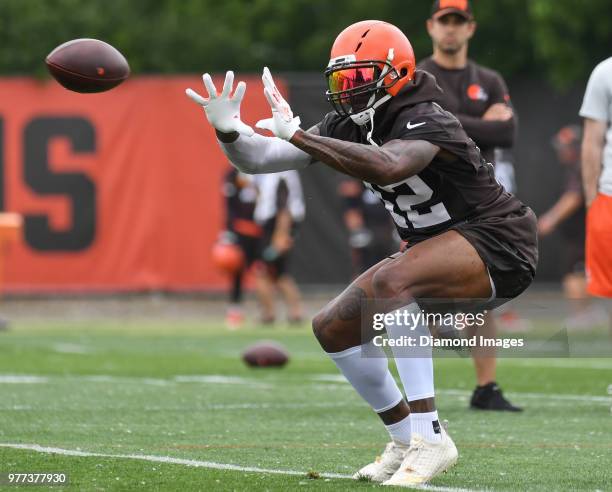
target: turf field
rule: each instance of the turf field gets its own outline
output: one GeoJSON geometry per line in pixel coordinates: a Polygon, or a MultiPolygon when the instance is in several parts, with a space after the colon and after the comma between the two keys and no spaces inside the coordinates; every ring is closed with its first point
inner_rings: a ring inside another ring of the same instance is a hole
{"type": "MultiPolygon", "coordinates": [[[[91,322],[25,321],[15,323],[10,332],[0,333],[0,472],[67,472],[71,481],[66,490],[337,490],[376,488],[372,483],[350,481],[347,476],[381,452],[387,439],[383,428],[323,355],[307,327],[226,332],[220,325],[190,321],[122,321],[91,322]],[[245,368],[237,356],[251,341],[271,337],[284,343],[293,355],[290,364],[282,370],[245,368]]],[[[438,405],[460,450],[459,465],[431,484],[434,490],[602,490],[612,488],[612,399],[606,395],[612,380],[612,359],[501,359],[498,374],[512,400],[527,407],[523,414],[491,414],[467,410],[467,399],[474,380],[470,362],[455,357],[436,360],[436,379],[439,390],[438,405]]]]}

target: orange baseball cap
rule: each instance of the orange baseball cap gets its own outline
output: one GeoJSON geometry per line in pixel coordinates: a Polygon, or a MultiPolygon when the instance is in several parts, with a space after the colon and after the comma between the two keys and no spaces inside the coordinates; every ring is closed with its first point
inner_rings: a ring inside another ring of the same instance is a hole
{"type": "Polygon", "coordinates": [[[471,6],[469,0],[437,0],[433,3],[431,16],[433,19],[437,19],[445,15],[452,14],[457,14],[468,20],[473,20],[473,16],[471,6]]]}

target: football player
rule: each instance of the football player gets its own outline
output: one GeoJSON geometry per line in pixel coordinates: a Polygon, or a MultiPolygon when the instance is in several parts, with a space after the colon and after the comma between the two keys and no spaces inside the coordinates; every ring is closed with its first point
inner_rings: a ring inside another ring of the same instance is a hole
{"type": "Polygon", "coordinates": [[[272,324],[275,320],[275,305],[274,300],[276,290],[280,291],[286,303],[289,324],[301,324],[303,316],[300,290],[287,268],[296,233],[306,214],[300,177],[296,171],[287,171],[279,173],[260,175],[257,181],[260,193],[254,213],[254,217],[263,230],[261,253],[263,268],[258,277],[261,290],[265,293],[265,302],[262,302],[262,324],[272,324]]]}
{"type": "Polygon", "coordinates": [[[567,125],[560,129],[552,139],[552,145],[556,152],[558,162],[564,171],[564,190],[553,206],[538,217],[538,230],[540,237],[545,237],[557,230],[561,233],[562,241],[560,241],[562,282],[565,298],[572,301],[573,315],[566,320],[566,325],[570,328],[587,328],[607,322],[605,312],[590,302],[586,287],[585,266],[585,220],[586,212],[581,175],[580,144],[583,129],[577,125],[567,125]]]}
{"type": "MultiPolygon", "coordinates": [[[[390,301],[404,313],[421,313],[420,301],[433,298],[456,299],[486,299],[490,308],[522,293],[534,278],[537,259],[536,220],[532,211],[498,185],[491,165],[486,162],[457,119],[434,102],[442,93],[431,74],[415,70],[415,58],[409,40],[397,27],[382,21],[361,21],[346,28],[335,40],[325,74],[329,87],[327,97],[334,109],[317,125],[305,132],[274,84],[268,68],[263,69],[264,92],[272,109],[272,117],[258,122],[257,127],[271,131],[275,137],[260,136],[240,120],[239,109],[246,87],[241,81],[232,95],[233,73],[228,71],[223,89],[218,94],[209,74],[203,75],[209,98],[203,97],[188,89],[188,95],[202,105],[224,151],[234,165],[246,173],[267,173],[308,167],[316,161],[363,181],[389,210],[400,235],[408,244],[404,251],[386,258],[362,274],[315,316],[312,328],[320,344],[354,388],[379,416],[392,438],[381,456],[355,474],[390,485],[411,486],[426,482],[456,463],[458,452],[452,440],[440,424],[436,408],[431,353],[399,346],[391,347],[407,397],[402,394],[390,372],[384,351],[375,343],[366,318],[362,324],[362,309],[367,300],[390,301]]],[[[409,329],[397,322],[384,326],[390,339],[408,335],[409,329]]],[[[413,335],[429,332],[427,326],[415,323],[410,329],[413,335]]]]}
{"type": "MultiPolygon", "coordinates": [[[[241,327],[244,321],[244,315],[242,310],[244,274],[248,268],[258,261],[260,254],[260,244],[263,233],[262,228],[254,221],[254,214],[258,193],[254,178],[239,172],[236,168],[232,167],[225,175],[222,189],[222,193],[225,199],[226,213],[225,230],[221,232],[220,242],[234,244],[240,248],[244,256],[244,266],[232,274],[229,299],[230,303],[226,312],[226,326],[230,329],[235,329],[241,327]]],[[[264,291],[257,282],[258,292],[261,303],[264,307],[269,300],[264,291]]]]}

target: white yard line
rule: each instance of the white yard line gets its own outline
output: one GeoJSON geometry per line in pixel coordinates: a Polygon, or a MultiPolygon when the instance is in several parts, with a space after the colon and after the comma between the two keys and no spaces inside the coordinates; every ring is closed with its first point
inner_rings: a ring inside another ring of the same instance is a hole
{"type": "MultiPolygon", "coordinates": [[[[327,402],[315,403],[310,402],[308,403],[238,403],[234,404],[214,403],[206,404],[201,407],[190,407],[190,410],[270,410],[312,408],[346,408],[347,404],[344,402],[327,402]]],[[[174,410],[179,411],[184,410],[184,407],[172,407],[154,406],[143,406],[144,410],[149,411],[170,411],[174,410]]]]}
{"type": "Polygon", "coordinates": [[[4,374],[0,376],[0,384],[36,384],[47,383],[49,380],[49,378],[41,376],[25,375],[20,375],[4,374]]]}
{"type": "MultiPolygon", "coordinates": [[[[244,466],[205,461],[176,458],[165,456],[130,454],[122,454],[100,453],[51,447],[46,447],[35,444],[24,444],[0,443],[0,447],[33,451],[40,453],[55,454],[66,456],[83,457],[97,457],[117,459],[125,459],[138,460],[159,463],[174,464],[202,468],[233,471],[297,476],[301,476],[306,479],[308,472],[303,471],[291,470],[270,469],[248,466],[244,466]]],[[[470,492],[470,489],[465,489],[450,487],[444,487],[428,485],[420,487],[420,489],[443,492],[470,492]]],[[[323,472],[318,475],[323,478],[351,479],[351,475],[332,473],[327,473],[323,472]]]]}
{"type": "Polygon", "coordinates": [[[56,343],[52,345],[52,349],[56,352],[60,353],[73,354],[88,354],[93,351],[88,347],[83,345],[71,343],[56,343]]]}
{"type": "MultiPolygon", "coordinates": [[[[138,377],[128,377],[105,375],[73,376],[49,376],[6,374],[0,374],[0,384],[42,384],[69,379],[70,380],[107,383],[126,383],[156,386],[165,386],[179,383],[245,385],[255,388],[270,387],[275,384],[284,383],[290,384],[290,380],[245,378],[221,375],[204,375],[176,376],[170,379],[138,377]]],[[[529,398],[549,400],[573,401],[611,403],[612,396],[606,396],[528,392],[508,392],[508,394],[519,398],[529,398]]],[[[335,383],[342,384],[348,384],[342,375],[336,374],[321,374],[307,378],[317,383],[326,382],[331,389],[335,383]]],[[[457,389],[438,389],[437,393],[441,395],[458,396],[464,397],[470,395],[472,391],[457,389]]]]}
{"type": "Polygon", "coordinates": [[[251,384],[255,382],[260,382],[260,381],[234,376],[218,375],[180,375],[173,378],[175,382],[188,383],[200,383],[231,384],[251,384]]]}
{"type": "MultiPolygon", "coordinates": [[[[232,410],[271,410],[294,409],[327,408],[346,408],[347,404],[344,402],[311,402],[307,403],[240,403],[234,404],[214,403],[206,404],[200,407],[190,407],[190,410],[200,411],[213,410],[231,411],[232,410]]],[[[11,405],[4,407],[0,405],[0,411],[40,411],[40,409],[29,405],[11,405]]],[[[184,411],[185,407],[158,406],[156,405],[144,405],[143,411],[184,411]]]]}

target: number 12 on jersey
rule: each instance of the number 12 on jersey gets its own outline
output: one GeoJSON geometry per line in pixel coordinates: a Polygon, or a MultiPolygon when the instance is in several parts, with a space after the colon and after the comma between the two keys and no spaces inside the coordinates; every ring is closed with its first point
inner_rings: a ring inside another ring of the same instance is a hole
{"type": "Polygon", "coordinates": [[[385,186],[379,186],[368,183],[364,183],[383,203],[385,207],[390,213],[395,223],[401,228],[410,228],[419,229],[434,226],[449,221],[451,218],[444,204],[440,202],[424,206],[433,196],[433,191],[417,174],[399,182],[385,186]]]}

